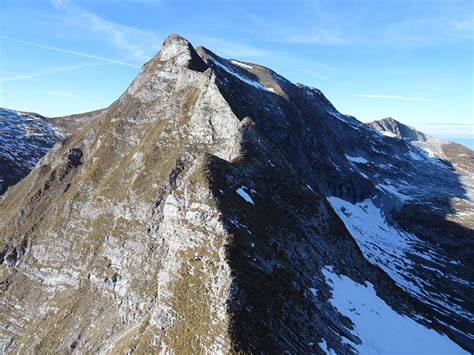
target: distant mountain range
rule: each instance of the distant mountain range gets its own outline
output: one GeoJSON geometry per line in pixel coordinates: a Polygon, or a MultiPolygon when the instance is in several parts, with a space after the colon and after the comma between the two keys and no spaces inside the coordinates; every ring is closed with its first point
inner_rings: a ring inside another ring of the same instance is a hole
{"type": "Polygon", "coordinates": [[[390,118],[365,124],[350,116],[341,114],[318,89],[291,82],[264,66],[220,57],[204,47],[194,48],[184,37],[170,35],[157,55],[144,65],[127,90],[107,110],[56,119],[2,109],[1,153],[4,193],[0,199],[0,305],[0,349],[5,353],[27,352],[198,353],[438,353],[453,354],[474,352],[473,254],[474,234],[474,152],[463,146],[431,137],[390,118]]]}

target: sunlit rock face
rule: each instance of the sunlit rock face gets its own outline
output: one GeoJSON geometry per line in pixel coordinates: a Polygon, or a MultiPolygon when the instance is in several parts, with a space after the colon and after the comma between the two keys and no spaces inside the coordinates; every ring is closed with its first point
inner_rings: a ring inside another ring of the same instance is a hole
{"type": "Polygon", "coordinates": [[[463,174],[446,160],[437,159],[403,138],[384,136],[352,117],[340,114],[319,90],[290,82],[266,67],[222,58],[202,47],[195,50],[185,38],[171,34],[155,57],[143,66],[137,77],[120,98],[67,138],[59,141],[18,184],[8,190],[0,201],[1,348],[3,352],[200,353],[258,352],[279,353],[354,353],[378,346],[384,349],[395,343],[374,343],[369,332],[394,319],[393,329],[413,329],[409,334],[400,334],[400,350],[422,342],[428,351],[446,350],[456,354],[473,348],[469,325],[472,320],[470,253],[472,249],[472,226],[460,214],[473,212],[463,174]],[[439,221],[428,231],[424,225],[433,217],[439,221]],[[361,301],[362,296],[372,299],[372,308],[361,301]],[[354,310],[347,307],[354,293],[354,310]]]}

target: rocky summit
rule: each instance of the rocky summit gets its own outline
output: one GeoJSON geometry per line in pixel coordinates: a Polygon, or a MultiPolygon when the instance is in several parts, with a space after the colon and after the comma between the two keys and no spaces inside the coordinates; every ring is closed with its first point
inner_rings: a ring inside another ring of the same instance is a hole
{"type": "Polygon", "coordinates": [[[0,346],[2,353],[313,353],[317,354],[384,353],[468,353],[474,351],[473,303],[474,151],[451,143],[433,144],[423,133],[410,131],[393,119],[368,125],[339,112],[318,89],[291,82],[266,67],[222,58],[205,48],[195,48],[184,38],[171,34],[153,59],[146,63],[130,86],[111,106],[90,116],[54,145],[16,185],[9,187],[0,200],[0,346]]]}

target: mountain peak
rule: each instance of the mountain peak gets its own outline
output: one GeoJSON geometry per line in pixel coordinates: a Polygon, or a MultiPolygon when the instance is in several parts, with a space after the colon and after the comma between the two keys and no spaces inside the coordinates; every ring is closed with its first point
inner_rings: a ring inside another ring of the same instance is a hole
{"type": "Polygon", "coordinates": [[[205,63],[197,53],[189,41],[180,35],[174,34],[170,34],[165,40],[159,53],[159,61],[172,61],[176,65],[180,67],[186,67],[192,70],[203,72],[207,69],[207,65],[205,63]]]}
{"type": "Polygon", "coordinates": [[[382,119],[371,122],[368,125],[381,133],[386,135],[390,135],[410,141],[426,141],[426,135],[412,127],[410,127],[402,123],[391,117],[387,117],[382,119]]]}

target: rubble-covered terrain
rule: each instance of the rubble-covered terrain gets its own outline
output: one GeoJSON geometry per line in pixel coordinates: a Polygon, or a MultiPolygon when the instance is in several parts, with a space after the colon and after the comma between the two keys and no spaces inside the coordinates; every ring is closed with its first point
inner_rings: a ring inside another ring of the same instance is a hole
{"type": "Polygon", "coordinates": [[[433,155],[419,142],[425,135],[407,138],[391,126],[375,127],[338,112],[318,89],[290,82],[266,67],[223,58],[202,47],[195,49],[182,36],[170,35],[154,58],[147,62],[127,90],[110,107],[98,113],[68,137],[58,142],[19,183],[7,190],[0,200],[0,347],[4,353],[56,352],[153,353],[308,353],[327,354],[413,352],[457,354],[474,351],[473,308],[473,152],[461,146],[442,147],[444,155],[433,155]]]}

